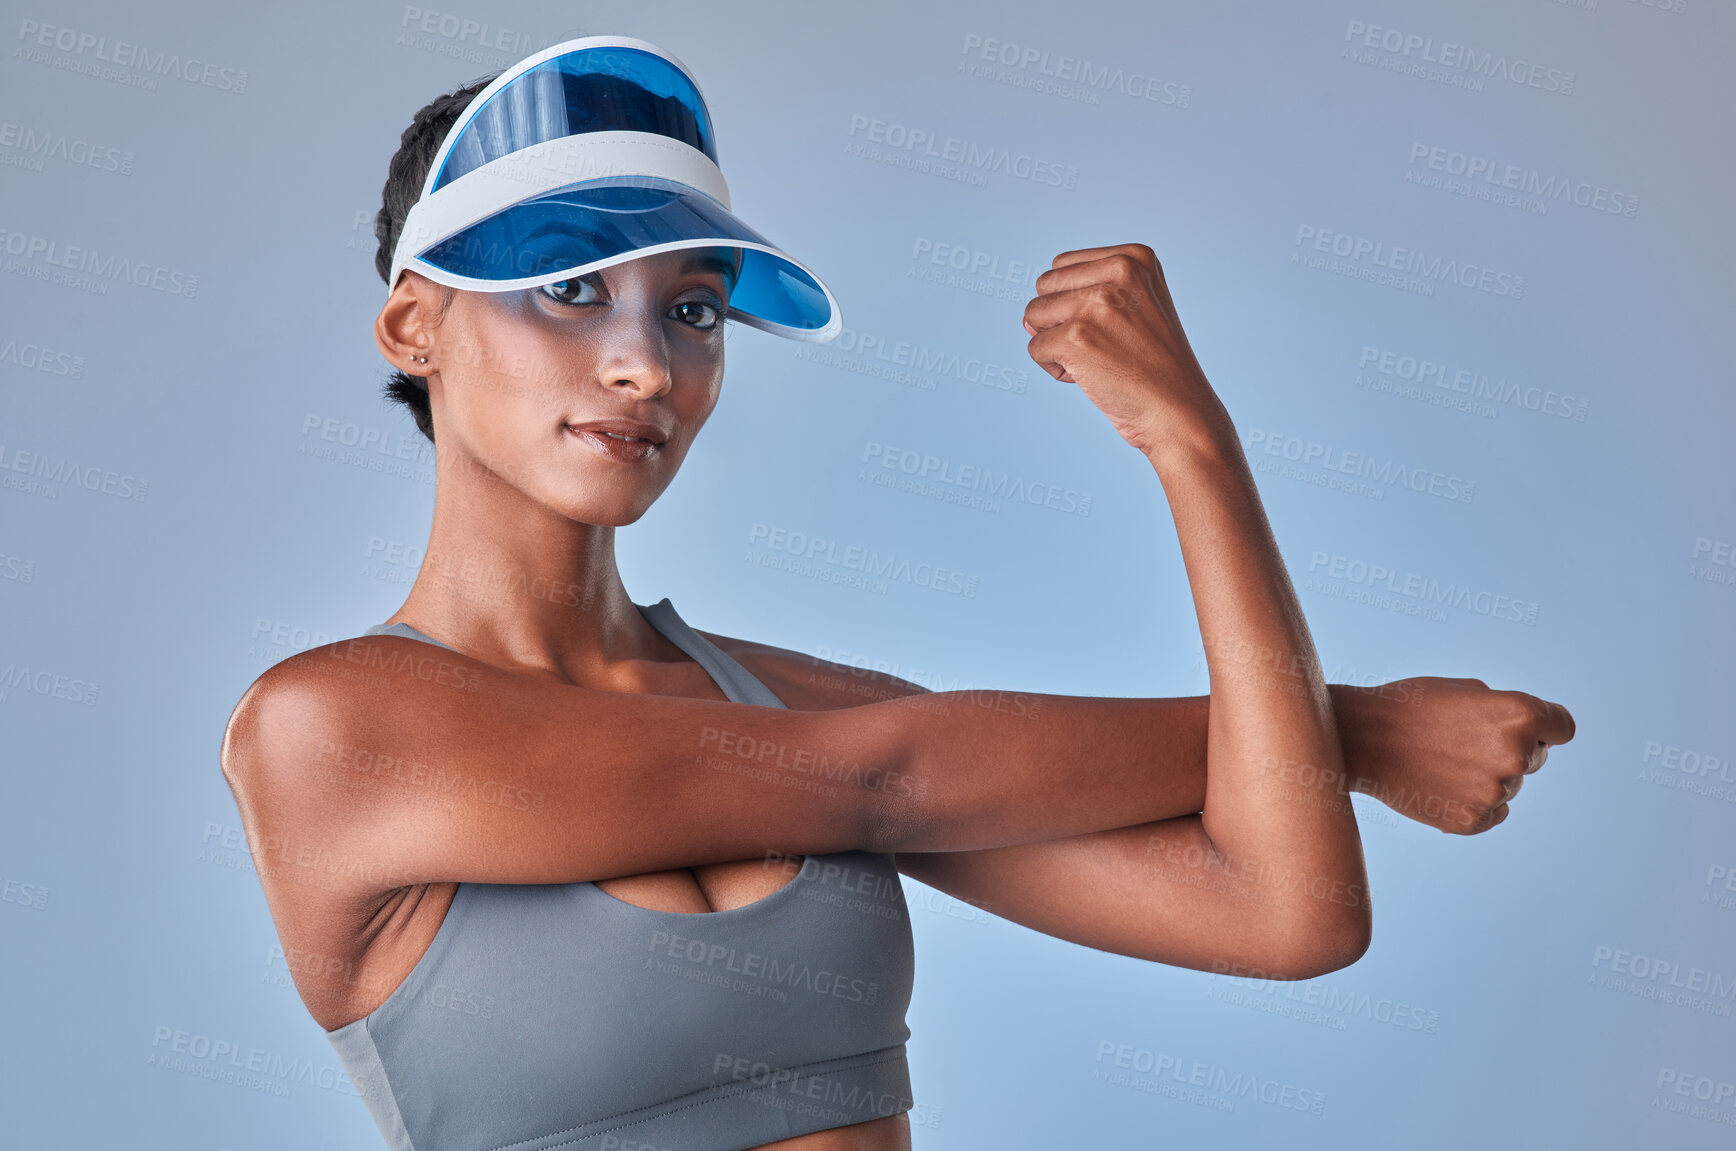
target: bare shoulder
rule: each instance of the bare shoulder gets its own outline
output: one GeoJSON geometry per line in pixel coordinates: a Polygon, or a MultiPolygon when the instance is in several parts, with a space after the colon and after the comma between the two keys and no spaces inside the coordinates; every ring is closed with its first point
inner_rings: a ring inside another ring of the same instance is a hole
{"type": "Polygon", "coordinates": [[[421,714],[408,695],[437,680],[456,685],[479,670],[443,653],[430,653],[426,643],[395,635],[372,635],[341,640],[295,653],[265,670],[245,690],[228,719],[219,755],[222,772],[234,795],[250,840],[290,827],[302,833],[316,833],[330,814],[348,809],[362,780],[335,769],[337,753],[357,743],[396,745],[408,714],[421,714]]]}
{"type": "MultiPolygon", "coordinates": [[[[267,843],[287,842],[284,837],[292,834],[299,843],[317,837],[331,803],[342,798],[342,789],[321,785],[318,764],[308,755],[309,739],[331,728],[343,714],[344,684],[331,678],[331,660],[323,647],[294,654],[267,669],[246,688],[230,715],[223,734],[219,754],[221,772],[232,793],[247,839],[256,856],[267,843]]],[[[274,894],[273,884],[261,873],[268,899],[274,894]]]]}
{"type": "Polygon", "coordinates": [[[803,653],[749,640],[725,636],[695,629],[763,681],[788,707],[797,710],[827,710],[844,708],[929,692],[926,687],[883,672],[836,663],[803,653]]]}
{"type": "Polygon", "coordinates": [[[307,673],[297,663],[306,661],[309,653],[301,652],[267,668],[246,689],[232,710],[223,733],[219,756],[222,773],[240,800],[241,787],[259,771],[261,754],[269,745],[261,733],[273,703],[291,693],[298,694],[308,680],[307,673]]]}
{"type": "MultiPolygon", "coordinates": [[[[223,773],[233,789],[264,772],[272,750],[285,732],[272,730],[286,726],[301,730],[320,715],[321,709],[340,703],[346,694],[345,679],[362,677],[344,668],[343,650],[357,641],[345,640],[295,653],[266,669],[248,686],[230,714],[222,740],[220,758],[223,773]]],[[[415,642],[399,637],[367,637],[366,644],[400,645],[415,642]]]]}

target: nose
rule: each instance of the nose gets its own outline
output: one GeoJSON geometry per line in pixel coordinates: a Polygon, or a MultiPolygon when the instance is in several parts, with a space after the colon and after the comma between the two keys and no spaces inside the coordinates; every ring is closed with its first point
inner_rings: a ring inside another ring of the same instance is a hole
{"type": "Polygon", "coordinates": [[[599,336],[601,342],[595,358],[597,380],[607,389],[632,393],[638,399],[651,398],[669,390],[673,383],[666,333],[654,307],[631,305],[619,299],[611,308],[599,336]]]}

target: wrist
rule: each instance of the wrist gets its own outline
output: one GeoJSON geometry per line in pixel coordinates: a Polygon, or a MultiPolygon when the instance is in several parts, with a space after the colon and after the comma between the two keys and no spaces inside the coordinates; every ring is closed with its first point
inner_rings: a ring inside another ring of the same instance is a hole
{"type": "Polygon", "coordinates": [[[1246,458],[1228,413],[1218,404],[1214,411],[1197,413],[1185,420],[1169,420],[1163,424],[1163,435],[1153,437],[1140,449],[1161,477],[1199,469],[1216,470],[1246,468],[1246,458]]]}
{"type": "Polygon", "coordinates": [[[1368,694],[1353,685],[1328,683],[1326,687],[1332,704],[1349,790],[1374,795],[1379,765],[1378,758],[1367,755],[1368,711],[1368,694]]]}

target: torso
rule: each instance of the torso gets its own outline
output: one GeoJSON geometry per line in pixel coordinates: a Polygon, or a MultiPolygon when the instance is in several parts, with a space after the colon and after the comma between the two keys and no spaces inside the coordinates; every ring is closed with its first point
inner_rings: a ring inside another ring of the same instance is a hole
{"type": "MultiPolygon", "coordinates": [[[[294,904],[273,906],[273,917],[298,991],[314,1020],[329,1032],[371,1013],[404,981],[433,941],[459,888],[457,883],[433,883],[381,892],[378,899],[365,905],[339,900],[311,887],[296,892],[294,904]]],[[[596,888],[625,903],[661,911],[700,914],[737,908],[765,898],[794,879],[800,860],[776,867],[756,858],[594,881],[596,888]]],[[[767,646],[701,632],[765,683],[788,707],[798,710],[823,710],[865,703],[860,683],[812,672],[817,661],[767,646]]],[[[901,1114],[760,1145],[761,1151],[909,1151],[908,1117],[901,1114]]],[[[643,693],[720,700],[729,699],[699,664],[687,660],[648,667],[643,693]]],[[[875,695],[900,694],[882,687],[875,695]]]]}

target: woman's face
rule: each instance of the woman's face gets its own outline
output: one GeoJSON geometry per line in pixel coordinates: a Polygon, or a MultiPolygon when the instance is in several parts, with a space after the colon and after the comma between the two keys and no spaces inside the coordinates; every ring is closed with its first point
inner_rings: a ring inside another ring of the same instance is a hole
{"type": "Polygon", "coordinates": [[[718,400],[724,366],[724,316],[733,249],[705,248],[658,253],[534,289],[499,293],[455,292],[442,320],[430,330],[437,373],[429,380],[438,449],[461,452],[461,465],[514,487],[527,497],[579,522],[618,526],[635,522],[667,487],[718,400]],[[647,443],[615,439],[593,425],[601,421],[623,421],[642,426],[619,428],[647,443]]]}

